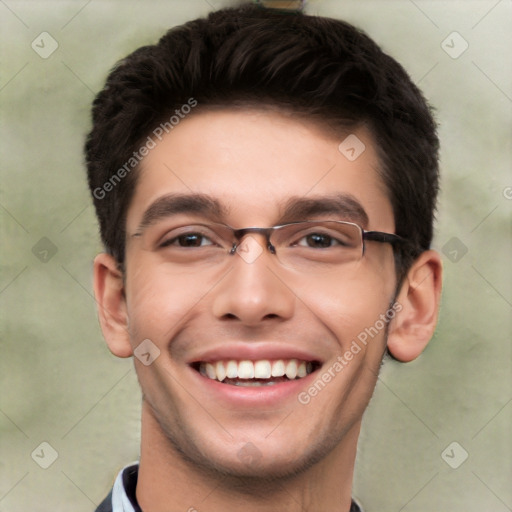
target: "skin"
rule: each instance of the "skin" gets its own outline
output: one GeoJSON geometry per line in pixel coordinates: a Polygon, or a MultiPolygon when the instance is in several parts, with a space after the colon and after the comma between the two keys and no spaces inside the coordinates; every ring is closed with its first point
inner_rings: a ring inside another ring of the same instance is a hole
{"type": "MultiPolygon", "coordinates": [[[[364,411],[373,392],[386,343],[394,357],[408,362],[422,353],[436,325],[441,285],[441,261],[436,252],[427,250],[415,261],[398,293],[391,246],[369,241],[363,259],[348,272],[314,278],[285,268],[266,250],[250,265],[236,254],[226,268],[213,272],[175,271],[159,242],[178,217],[163,218],[140,232],[139,226],[145,211],[156,199],[169,194],[203,193],[219,201],[226,211],[218,218],[181,214],[178,219],[215,220],[237,227],[272,226],[282,221],[283,205],[291,198],[323,198],[334,193],[350,194],[362,205],[369,219],[365,229],[394,233],[392,206],[377,172],[379,163],[370,134],[362,128],[355,133],[367,148],[356,160],[350,161],[337,149],[341,139],[317,125],[267,110],[197,112],[183,120],[144,158],[135,193],[127,214],[126,275],[122,276],[113,258],[103,253],[95,259],[94,278],[102,328],[110,350],[119,357],[129,357],[142,341],[149,338],[160,350],[160,355],[149,367],[133,358],[143,394],[141,454],[137,497],[144,512],[199,511],[222,512],[242,505],[247,512],[283,511],[348,512],[357,441],[364,411]],[[188,363],[206,350],[233,342],[264,348],[275,343],[312,352],[323,364],[319,376],[350,348],[352,342],[365,327],[373,326],[395,299],[402,309],[307,405],[299,403],[296,396],[259,406],[244,403],[233,406],[219,400],[194,376],[188,363]],[[244,449],[252,451],[252,458],[240,456],[244,449]]],[[[253,239],[264,247],[264,238],[253,234],[253,239]]],[[[331,214],[324,218],[346,220],[331,214]]]]}

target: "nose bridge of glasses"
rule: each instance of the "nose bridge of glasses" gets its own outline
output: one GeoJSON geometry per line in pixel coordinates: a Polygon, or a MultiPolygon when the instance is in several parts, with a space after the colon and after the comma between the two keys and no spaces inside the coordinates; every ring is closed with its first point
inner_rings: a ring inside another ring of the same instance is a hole
{"type": "Polygon", "coordinates": [[[274,228],[247,227],[248,228],[234,229],[233,232],[234,236],[237,241],[237,247],[247,235],[252,234],[261,235],[265,240],[265,245],[272,253],[276,252],[270,242],[270,237],[272,233],[274,228]]]}

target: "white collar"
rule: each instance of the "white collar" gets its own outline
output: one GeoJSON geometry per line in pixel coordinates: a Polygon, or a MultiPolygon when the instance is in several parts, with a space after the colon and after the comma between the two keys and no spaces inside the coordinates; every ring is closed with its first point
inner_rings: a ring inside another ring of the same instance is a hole
{"type": "Polygon", "coordinates": [[[138,466],[138,462],[134,462],[124,467],[119,473],[115,481],[112,492],[112,512],[135,512],[135,511],[126,493],[123,481],[123,474],[126,469],[135,465],[138,466]]]}

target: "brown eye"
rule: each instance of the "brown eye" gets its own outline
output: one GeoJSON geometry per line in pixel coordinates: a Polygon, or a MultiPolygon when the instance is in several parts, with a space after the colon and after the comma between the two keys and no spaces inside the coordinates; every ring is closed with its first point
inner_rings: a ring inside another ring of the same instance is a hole
{"type": "Polygon", "coordinates": [[[185,247],[197,247],[201,246],[204,238],[202,235],[196,234],[186,234],[188,235],[183,235],[177,238],[177,241],[180,246],[185,247]]]}
{"type": "Polygon", "coordinates": [[[318,233],[314,233],[305,237],[306,245],[313,248],[325,248],[329,247],[333,245],[334,240],[331,236],[323,234],[318,233]]]}
{"type": "Polygon", "coordinates": [[[342,234],[336,235],[326,233],[318,232],[313,232],[311,233],[305,234],[296,242],[296,246],[309,248],[316,249],[325,249],[333,247],[343,248],[349,245],[345,239],[342,234]]]}
{"type": "Polygon", "coordinates": [[[212,242],[204,235],[200,233],[185,233],[173,238],[168,239],[161,244],[161,247],[175,246],[184,248],[197,247],[212,245],[212,242]]]}

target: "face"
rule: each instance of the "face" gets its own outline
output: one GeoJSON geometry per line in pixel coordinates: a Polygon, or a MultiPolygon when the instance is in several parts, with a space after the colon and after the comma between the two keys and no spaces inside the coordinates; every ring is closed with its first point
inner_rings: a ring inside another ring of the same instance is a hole
{"type": "Polygon", "coordinates": [[[337,149],[347,134],[337,139],[320,128],[281,114],[264,111],[223,111],[197,113],[183,120],[145,157],[127,217],[125,293],[132,350],[148,339],[160,354],[149,366],[134,358],[147,408],[170,446],[179,446],[183,457],[199,466],[235,475],[281,475],[295,473],[339,449],[359,430],[360,419],[372,393],[385,345],[387,323],[382,320],[393,300],[396,283],[392,250],[388,243],[367,242],[364,256],[356,263],[321,272],[286,267],[266,247],[265,237],[257,233],[246,234],[242,241],[243,250],[209,262],[197,263],[197,251],[209,251],[217,241],[191,234],[176,238],[176,226],[217,222],[237,228],[273,226],[287,222],[311,220],[358,221],[365,229],[394,233],[392,207],[378,175],[378,162],[371,136],[362,129],[355,133],[367,149],[352,162],[337,149]],[[253,370],[261,379],[251,379],[253,370]]]}

